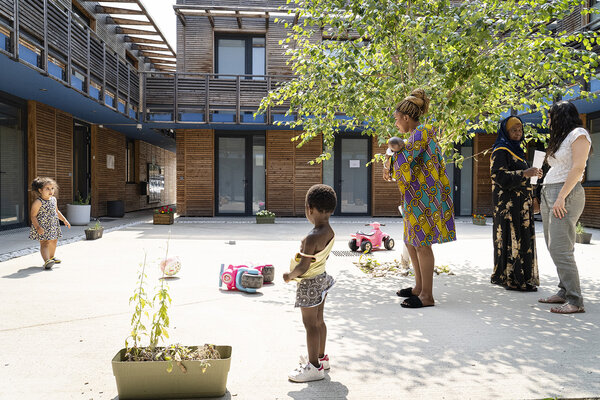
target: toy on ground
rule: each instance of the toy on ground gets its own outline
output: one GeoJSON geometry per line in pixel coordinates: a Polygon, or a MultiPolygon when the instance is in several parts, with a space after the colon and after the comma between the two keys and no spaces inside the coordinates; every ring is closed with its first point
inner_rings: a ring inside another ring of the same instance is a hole
{"type": "Polygon", "coordinates": [[[381,231],[380,226],[386,226],[376,222],[364,225],[374,228],[368,233],[358,231],[356,234],[351,235],[352,239],[347,243],[352,251],[356,251],[360,248],[361,252],[368,253],[374,248],[380,248],[382,244],[388,250],[393,249],[395,242],[389,235],[381,231]]]}
{"type": "Polygon", "coordinates": [[[271,265],[265,265],[254,267],[243,265],[234,266],[230,264],[226,269],[222,263],[219,278],[219,288],[224,284],[228,290],[235,290],[244,291],[250,293],[255,293],[257,289],[261,288],[263,284],[271,282],[274,278],[274,267],[271,265]]]}
{"type": "Polygon", "coordinates": [[[178,257],[171,257],[161,261],[159,265],[161,270],[165,276],[169,276],[169,277],[173,276],[179,272],[181,268],[181,263],[178,257]]]}

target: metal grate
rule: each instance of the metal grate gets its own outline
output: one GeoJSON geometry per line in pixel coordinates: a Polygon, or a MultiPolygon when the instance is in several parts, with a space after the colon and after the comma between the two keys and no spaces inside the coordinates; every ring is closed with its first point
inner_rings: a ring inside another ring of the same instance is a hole
{"type": "Polygon", "coordinates": [[[332,254],[339,257],[358,257],[362,254],[361,252],[345,251],[334,251],[336,250],[332,251],[332,254]]]}

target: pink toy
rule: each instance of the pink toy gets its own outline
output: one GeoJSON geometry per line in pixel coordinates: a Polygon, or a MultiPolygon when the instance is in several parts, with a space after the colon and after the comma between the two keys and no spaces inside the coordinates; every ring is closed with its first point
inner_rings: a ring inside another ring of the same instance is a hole
{"type": "Polygon", "coordinates": [[[352,239],[347,243],[352,251],[356,251],[360,248],[363,253],[369,253],[374,248],[380,248],[383,242],[385,249],[390,250],[394,247],[394,241],[391,237],[380,230],[380,226],[386,226],[374,221],[373,223],[364,225],[367,226],[372,226],[373,229],[369,233],[359,232],[351,235],[352,239]]]}
{"type": "Polygon", "coordinates": [[[226,269],[222,263],[219,278],[219,286],[225,285],[228,290],[238,290],[253,293],[258,289],[263,286],[263,283],[268,283],[272,281],[274,277],[274,267],[271,265],[264,265],[255,267],[251,267],[244,265],[239,265],[237,266],[229,265],[226,269]]]}

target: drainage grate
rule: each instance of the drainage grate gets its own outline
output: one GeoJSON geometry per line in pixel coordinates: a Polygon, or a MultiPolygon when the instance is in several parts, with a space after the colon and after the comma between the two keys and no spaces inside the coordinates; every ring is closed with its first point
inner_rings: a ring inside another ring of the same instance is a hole
{"type": "Polygon", "coordinates": [[[362,254],[361,252],[345,251],[338,251],[334,250],[333,252],[332,250],[333,255],[340,257],[358,257],[362,254]]]}

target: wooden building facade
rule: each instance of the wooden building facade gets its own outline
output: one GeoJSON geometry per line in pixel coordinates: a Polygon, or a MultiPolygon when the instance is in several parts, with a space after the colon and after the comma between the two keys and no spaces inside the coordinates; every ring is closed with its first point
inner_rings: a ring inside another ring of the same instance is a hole
{"type": "Polygon", "coordinates": [[[93,217],[107,216],[107,202],[116,200],[123,202],[125,212],[176,203],[175,141],[167,131],[156,131],[139,124],[142,71],[168,71],[174,69],[175,54],[139,1],[129,0],[126,8],[100,6],[97,2],[70,0],[0,0],[0,212],[0,231],[28,225],[30,200],[29,183],[37,176],[47,176],[56,180],[59,186],[57,195],[59,208],[64,212],[68,203],[89,197],[93,217]],[[164,188],[150,203],[146,186],[150,166],[162,173],[164,188]],[[156,45],[162,59],[153,58],[142,46],[149,42],[156,45]]]}

